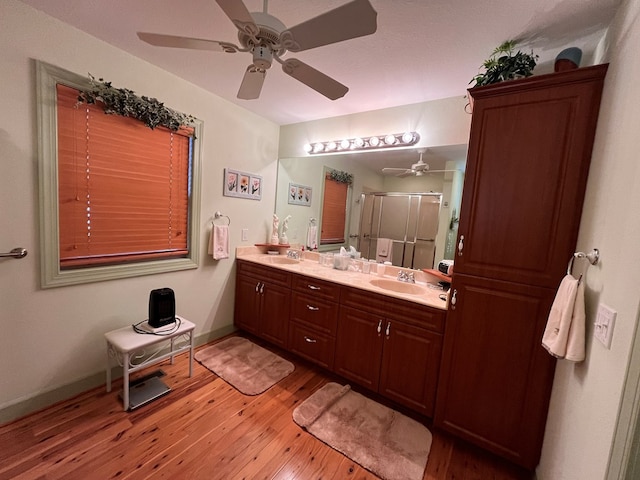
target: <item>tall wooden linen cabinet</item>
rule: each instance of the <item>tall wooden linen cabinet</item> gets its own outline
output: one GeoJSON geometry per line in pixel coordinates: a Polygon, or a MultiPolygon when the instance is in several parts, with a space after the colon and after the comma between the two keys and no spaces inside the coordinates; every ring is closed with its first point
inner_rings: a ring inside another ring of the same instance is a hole
{"type": "Polygon", "coordinates": [[[539,460],[556,361],[540,344],[550,308],[576,244],[601,96],[607,64],[568,71],[538,76],[472,89],[473,109],[466,176],[464,185],[457,245],[434,420],[436,425],[529,469],[534,469],[539,460]]]}

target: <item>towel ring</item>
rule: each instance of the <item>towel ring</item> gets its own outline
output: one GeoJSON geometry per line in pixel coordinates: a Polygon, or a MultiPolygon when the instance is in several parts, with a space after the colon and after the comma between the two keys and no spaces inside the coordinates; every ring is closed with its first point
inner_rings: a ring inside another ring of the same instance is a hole
{"type": "Polygon", "coordinates": [[[226,215],[223,215],[220,211],[216,211],[214,214],[214,218],[213,223],[215,223],[215,219],[216,220],[220,218],[226,218],[228,222],[227,225],[230,225],[230,217],[226,215]]]}
{"type": "Polygon", "coordinates": [[[591,252],[587,253],[581,252],[575,252],[570,259],[567,270],[567,274],[571,275],[572,273],[573,265],[575,258],[586,258],[592,266],[598,264],[600,254],[598,249],[594,248],[591,252]]]}

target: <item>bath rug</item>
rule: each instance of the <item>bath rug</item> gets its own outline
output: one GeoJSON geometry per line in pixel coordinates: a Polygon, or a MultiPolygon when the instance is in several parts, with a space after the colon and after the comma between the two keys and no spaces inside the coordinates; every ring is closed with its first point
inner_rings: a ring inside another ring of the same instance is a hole
{"type": "Polygon", "coordinates": [[[342,386],[336,383],[328,383],[314,393],[293,411],[293,418],[296,423],[317,438],[376,475],[386,480],[422,480],[426,466],[432,441],[431,432],[422,424],[398,412],[380,404],[352,390],[349,385],[342,386]]]}
{"type": "Polygon", "coordinates": [[[232,337],[197,351],[194,358],[204,366],[233,386],[244,395],[259,395],[293,372],[295,366],[290,362],[242,337],[232,337]]]}

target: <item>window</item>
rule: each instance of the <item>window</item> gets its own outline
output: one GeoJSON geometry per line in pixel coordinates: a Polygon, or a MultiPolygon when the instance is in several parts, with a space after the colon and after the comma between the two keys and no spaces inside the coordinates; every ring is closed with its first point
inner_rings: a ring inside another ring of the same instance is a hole
{"type": "MultiPolygon", "coordinates": [[[[87,87],[86,79],[47,64],[38,63],[39,112],[42,287],[49,287],[164,272],[197,267],[198,253],[199,155],[199,145],[187,131],[174,132],[163,128],[150,129],[137,120],[114,115],[105,115],[99,106],[82,104],[77,107],[77,90],[87,87]]],[[[197,138],[202,126],[199,122],[195,129],[197,138]]]]}
{"type": "Polygon", "coordinates": [[[346,183],[342,183],[334,180],[325,173],[322,214],[320,245],[329,245],[342,244],[346,243],[347,200],[348,199],[349,185],[346,183]]]}

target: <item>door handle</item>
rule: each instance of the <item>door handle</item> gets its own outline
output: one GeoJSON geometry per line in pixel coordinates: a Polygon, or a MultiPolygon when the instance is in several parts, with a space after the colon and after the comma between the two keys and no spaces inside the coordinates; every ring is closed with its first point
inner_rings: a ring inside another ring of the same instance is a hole
{"type": "Polygon", "coordinates": [[[456,305],[457,301],[457,289],[454,289],[451,297],[450,300],[451,309],[454,310],[455,310],[456,305]]]}
{"type": "Polygon", "coordinates": [[[17,247],[6,253],[0,253],[0,258],[5,257],[10,257],[18,259],[23,258],[27,255],[28,252],[25,248],[17,247]]]}
{"type": "Polygon", "coordinates": [[[464,235],[460,235],[460,238],[458,244],[458,256],[462,256],[462,251],[464,247],[464,235]]]}

